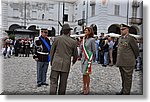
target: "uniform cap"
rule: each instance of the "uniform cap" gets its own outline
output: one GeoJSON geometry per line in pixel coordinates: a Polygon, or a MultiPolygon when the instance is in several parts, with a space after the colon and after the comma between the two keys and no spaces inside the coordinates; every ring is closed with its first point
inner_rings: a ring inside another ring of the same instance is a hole
{"type": "Polygon", "coordinates": [[[46,28],[41,28],[41,31],[48,31],[48,29],[46,28]]]}
{"type": "Polygon", "coordinates": [[[129,28],[129,26],[125,24],[120,24],[120,28],[125,27],[129,28]]]}

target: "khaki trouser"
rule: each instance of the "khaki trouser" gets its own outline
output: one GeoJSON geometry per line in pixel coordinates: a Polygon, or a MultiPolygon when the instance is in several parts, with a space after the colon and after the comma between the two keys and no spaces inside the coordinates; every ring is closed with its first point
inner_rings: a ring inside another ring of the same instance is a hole
{"type": "Polygon", "coordinates": [[[56,71],[52,70],[51,72],[50,79],[50,94],[52,95],[56,95],[57,94],[58,82],[59,76],[60,78],[59,85],[58,94],[61,95],[65,95],[67,83],[67,81],[69,73],[68,72],[64,72],[56,71]]]}
{"type": "Polygon", "coordinates": [[[122,93],[128,95],[130,94],[130,92],[132,84],[132,77],[134,66],[121,66],[123,67],[119,67],[121,75],[122,81],[122,93]]]}
{"type": "Polygon", "coordinates": [[[112,52],[113,54],[113,49],[109,49],[109,55],[110,61],[110,65],[113,65],[113,59],[112,52]]]}

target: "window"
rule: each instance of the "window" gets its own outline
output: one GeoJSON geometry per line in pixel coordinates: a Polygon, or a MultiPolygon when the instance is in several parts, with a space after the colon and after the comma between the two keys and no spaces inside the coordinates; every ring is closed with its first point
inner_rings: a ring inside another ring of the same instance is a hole
{"type": "Polygon", "coordinates": [[[85,1],[83,1],[83,5],[85,5],[85,1]]]}
{"type": "Polygon", "coordinates": [[[15,17],[19,17],[19,10],[17,9],[13,9],[13,16],[15,17]]]}
{"type": "Polygon", "coordinates": [[[68,21],[68,14],[64,14],[64,21],[68,21]]]}
{"type": "Polygon", "coordinates": [[[49,4],[49,9],[54,9],[54,4],[49,4]]]}
{"type": "Polygon", "coordinates": [[[46,15],[42,14],[42,20],[44,20],[44,16],[46,15]]]}
{"type": "Polygon", "coordinates": [[[78,5],[76,3],[75,8],[75,10],[78,10],[78,5]]]}
{"type": "Polygon", "coordinates": [[[95,5],[96,5],[96,0],[90,0],[90,6],[95,5]]]}
{"type": "Polygon", "coordinates": [[[68,7],[67,9],[66,7],[65,11],[69,11],[68,7]]]}
{"type": "Polygon", "coordinates": [[[85,11],[83,11],[82,18],[85,19],[85,11]]]}
{"type": "Polygon", "coordinates": [[[32,17],[33,19],[37,19],[37,11],[32,11],[32,17]]]}
{"type": "Polygon", "coordinates": [[[64,10],[66,11],[69,11],[69,8],[67,7],[66,6],[64,10]]]}
{"type": "Polygon", "coordinates": [[[54,4],[49,4],[49,8],[48,9],[50,13],[54,8],[54,4]]]}
{"type": "Polygon", "coordinates": [[[95,16],[95,5],[92,5],[91,8],[91,16],[95,16]]]}
{"type": "Polygon", "coordinates": [[[114,15],[119,15],[120,5],[115,5],[115,10],[114,15]]]}

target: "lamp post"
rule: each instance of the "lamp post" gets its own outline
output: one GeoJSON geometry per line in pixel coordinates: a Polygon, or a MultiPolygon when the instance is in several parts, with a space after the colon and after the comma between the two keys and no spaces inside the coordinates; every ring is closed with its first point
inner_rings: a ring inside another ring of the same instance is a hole
{"type": "Polygon", "coordinates": [[[88,23],[88,0],[87,0],[86,13],[86,27],[88,23]]]}
{"type": "Polygon", "coordinates": [[[128,25],[129,13],[129,0],[127,2],[127,25],[128,25]]]}
{"type": "Polygon", "coordinates": [[[64,13],[65,7],[65,3],[63,1],[63,19],[62,24],[64,24],[64,13]]]}
{"type": "Polygon", "coordinates": [[[24,26],[26,26],[26,0],[25,0],[24,9],[24,26]]]}
{"type": "Polygon", "coordinates": [[[60,14],[60,2],[58,2],[58,35],[59,33],[59,26],[60,20],[59,22],[60,14]]]}

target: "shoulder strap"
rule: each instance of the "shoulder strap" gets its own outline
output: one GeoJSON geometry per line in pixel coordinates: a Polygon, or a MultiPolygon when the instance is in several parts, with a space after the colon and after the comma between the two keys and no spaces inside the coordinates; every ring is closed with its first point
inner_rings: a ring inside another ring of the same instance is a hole
{"type": "MultiPolygon", "coordinates": [[[[40,37],[43,42],[47,48],[48,50],[49,53],[50,51],[50,47],[48,43],[47,44],[46,40],[41,37],[40,37]]],[[[48,55],[48,63],[50,60],[50,55],[48,55]]]]}
{"type": "Polygon", "coordinates": [[[47,48],[50,53],[50,47],[48,43],[47,44],[46,40],[41,37],[40,37],[43,42],[47,48]]]}
{"type": "Polygon", "coordinates": [[[88,61],[87,66],[86,64],[86,69],[84,73],[85,74],[90,72],[92,63],[93,56],[92,52],[91,52],[86,48],[85,43],[85,38],[83,38],[83,52],[85,56],[85,57],[88,61]]]}

